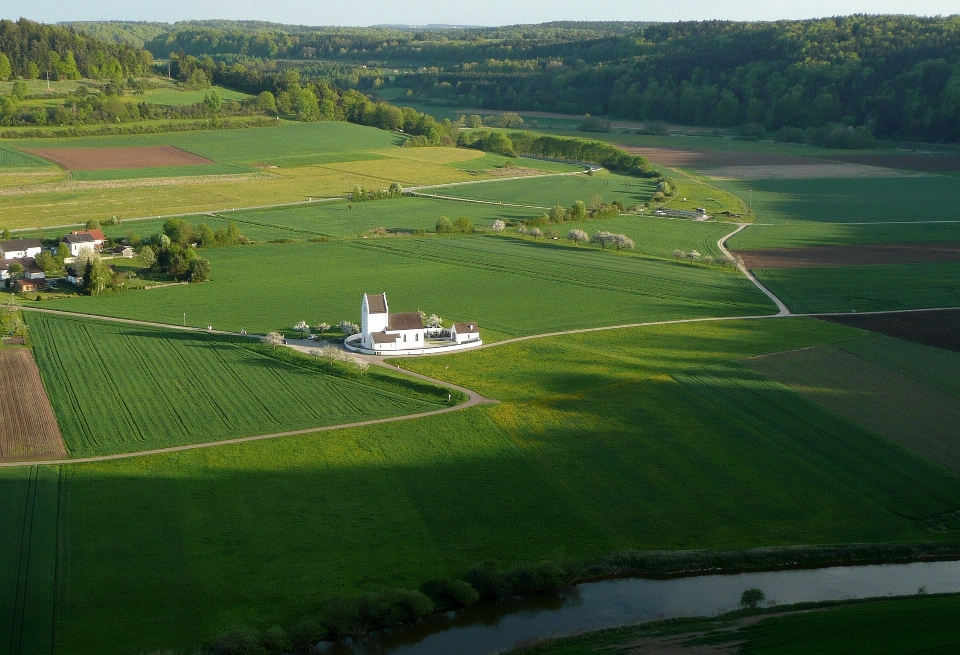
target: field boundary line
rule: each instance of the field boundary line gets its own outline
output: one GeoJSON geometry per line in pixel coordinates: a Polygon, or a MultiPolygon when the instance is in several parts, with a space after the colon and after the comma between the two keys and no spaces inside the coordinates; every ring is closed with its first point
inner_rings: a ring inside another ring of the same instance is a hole
{"type": "Polygon", "coordinates": [[[785,316],[791,314],[789,308],[774,294],[762,284],[758,280],[739,258],[735,258],[732,254],[726,247],[727,240],[746,229],[751,224],[747,223],[739,223],[737,229],[721,238],[717,243],[718,247],[725,256],[735,261],[738,269],[762,292],[771,300],[773,301],[779,310],[777,316],[785,316]]]}

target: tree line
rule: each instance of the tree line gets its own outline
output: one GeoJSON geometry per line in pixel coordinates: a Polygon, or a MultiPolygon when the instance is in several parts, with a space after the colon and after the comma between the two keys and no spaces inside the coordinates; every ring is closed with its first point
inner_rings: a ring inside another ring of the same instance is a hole
{"type": "Polygon", "coordinates": [[[753,23],[714,21],[652,24],[628,36],[619,37],[608,59],[595,61],[575,56],[520,60],[469,61],[435,70],[423,70],[401,76],[398,84],[415,88],[418,97],[455,105],[516,110],[539,110],[728,127],[751,124],[772,132],[786,128],[811,129],[834,125],[862,128],[879,137],[956,142],[960,133],[960,17],[856,16],[812,20],[753,23]]]}
{"type": "Polygon", "coordinates": [[[0,81],[15,77],[29,79],[44,77],[49,73],[51,79],[78,79],[82,77],[101,79],[118,79],[129,76],[140,76],[150,72],[152,65],[152,55],[145,50],[126,43],[106,43],[98,39],[55,25],[45,25],[22,18],[18,21],[0,20],[0,81]]]}

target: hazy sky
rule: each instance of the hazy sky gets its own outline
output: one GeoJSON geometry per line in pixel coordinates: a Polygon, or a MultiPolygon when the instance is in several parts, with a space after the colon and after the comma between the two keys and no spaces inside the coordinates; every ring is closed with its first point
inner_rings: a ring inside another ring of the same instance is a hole
{"type": "Polygon", "coordinates": [[[673,0],[666,2],[623,0],[473,0],[469,2],[429,0],[302,0],[298,2],[264,2],[260,0],[173,0],[138,2],[126,0],[6,0],[0,8],[0,18],[16,19],[21,16],[48,23],[71,20],[137,20],[173,22],[177,20],[218,18],[264,20],[294,24],[317,25],[427,24],[494,25],[543,22],[557,20],[611,20],[664,21],[709,19],[762,20],[817,17],[861,13],[902,13],[928,15],[960,13],[960,2],[955,0],[673,0]]]}

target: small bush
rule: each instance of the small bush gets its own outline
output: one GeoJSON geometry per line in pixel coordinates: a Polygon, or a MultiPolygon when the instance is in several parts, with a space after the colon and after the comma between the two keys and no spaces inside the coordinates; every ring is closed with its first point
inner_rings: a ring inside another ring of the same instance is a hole
{"type": "Polygon", "coordinates": [[[261,635],[252,630],[245,629],[224,634],[217,638],[210,648],[211,655],[268,655],[269,651],[261,642],[261,635]]]}
{"type": "Polygon", "coordinates": [[[427,582],[421,587],[421,591],[431,598],[438,609],[443,610],[456,609],[472,605],[479,601],[481,595],[466,581],[446,578],[427,582]]]}
{"type": "Polygon", "coordinates": [[[476,567],[468,572],[465,579],[477,592],[481,600],[498,600],[509,597],[512,593],[507,578],[507,574],[501,570],[495,562],[487,562],[482,565],[476,567]]]}
{"type": "Polygon", "coordinates": [[[745,608],[755,608],[759,604],[765,600],[765,595],[763,591],[757,588],[752,588],[744,591],[741,597],[740,605],[745,608]]]}

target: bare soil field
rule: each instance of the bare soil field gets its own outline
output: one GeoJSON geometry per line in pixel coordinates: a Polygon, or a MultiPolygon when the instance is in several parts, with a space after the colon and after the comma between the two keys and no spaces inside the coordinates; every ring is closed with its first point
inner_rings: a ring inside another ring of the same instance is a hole
{"type": "Polygon", "coordinates": [[[632,154],[644,156],[652,163],[672,167],[691,168],[699,170],[738,166],[792,166],[821,164],[822,160],[811,158],[776,154],[707,150],[677,149],[653,147],[634,147],[621,145],[621,147],[632,154]]]}
{"type": "Polygon", "coordinates": [[[749,269],[783,268],[804,268],[885,264],[931,263],[960,261],[960,242],[929,242],[859,245],[819,246],[788,248],[771,248],[735,251],[735,254],[741,257],[749,269]]]}
{"type": "Polygon", "coordinates": [[[739,166],[729,166],[699,171],[711,178],[721,180],[803,179],[818,179],[896,177],[912,177],[924,174],[880,167],[857,164],[822,161],[814,164],[739,166]]]}
{"type": "Polygon", "coordinates": [[[859,164],[920,172],[927,172],[931,173],[942,172],[960,171],[960,155],[948,154],[850,154],[831,156],[831,160],[855,164],[859,164]]]}
{"type": "Polygon", "coordinates": [[[960,352],[960,309],[877,315],[849,314],[821,317],[824,320],[852,327],[868,330],[889,336],[929,346],[960,352]]]}
{"type": "Polygon", "coordinates": [[[23,151],[57,163],[69,170],[79,171],[85,170],[129,169],[165,167],[170,166],[197,166],[213,164],[213,161],[169,145],[159,146],[104,148],[28,149],[23,151]]]}
{"type": "Polygon", "coordinates": [[[0,351],[0,461],[16,461],[38,459],[56,459],[68,456],[51,406],[30,350],[23,348],[5,348],[0,351]]]}
{"type": "MultiPolygon", "coordinates": [[[[774,178],[797,179],[824,178],[897,177],[906,174],[901,170],[895,170],[896,166],[882,167],[883,155],[851,155],[847,160],[842,156],[829,159],[774,154],[707,150],[696,150],[621,146],[630,153],[644,156],[653,163],[666,166],[693,169],[715,179],[769,179],[774,178]],[[870,157],[879,158],[874,162],[870,157]]],[[[926,171],[922,168],[915,169],[909,168],[905,170],[926,171]]],[[[894,159],[900,156],[891,155],[894,159]]]]}

